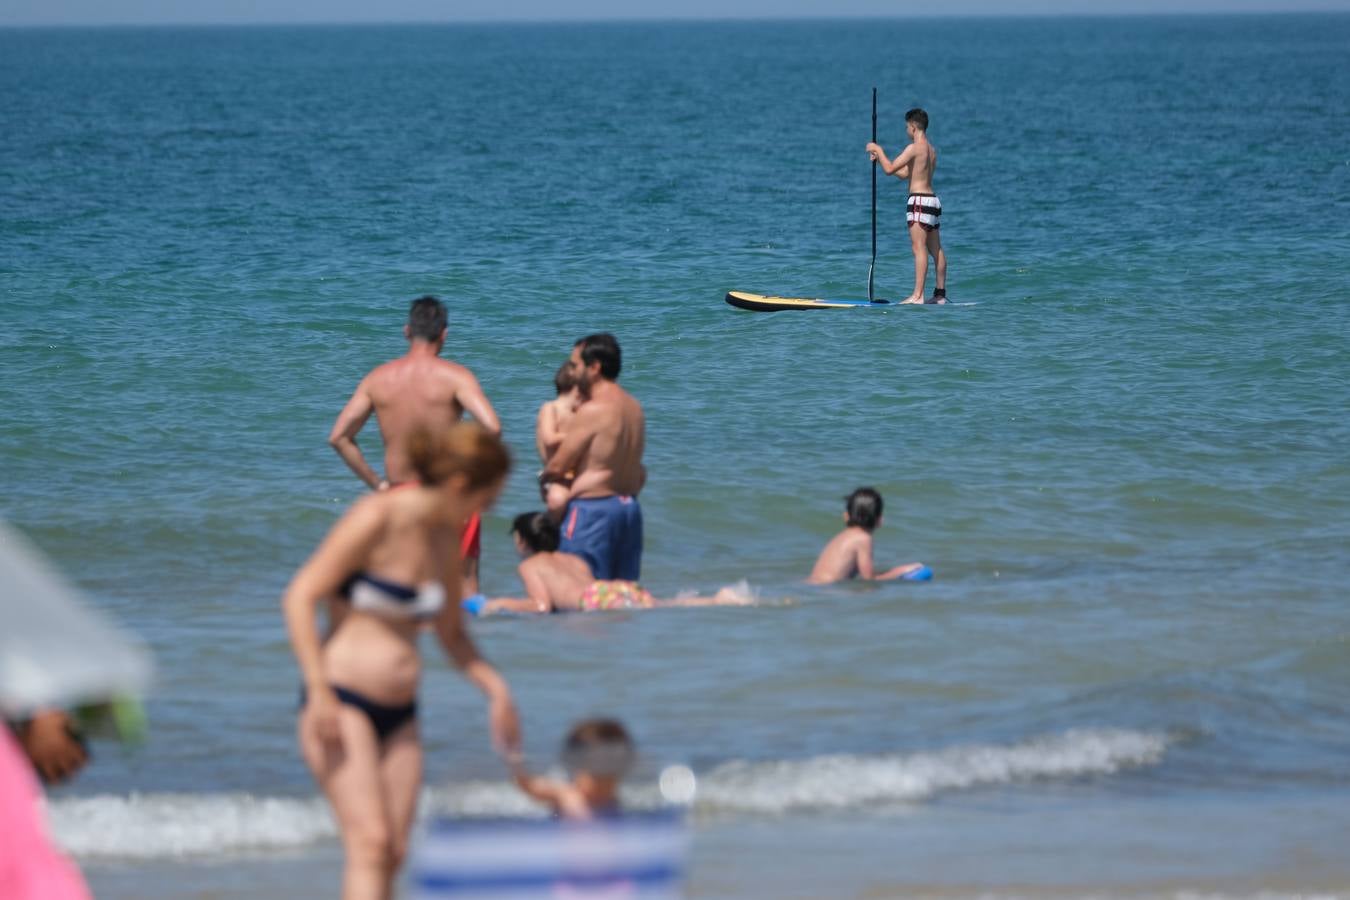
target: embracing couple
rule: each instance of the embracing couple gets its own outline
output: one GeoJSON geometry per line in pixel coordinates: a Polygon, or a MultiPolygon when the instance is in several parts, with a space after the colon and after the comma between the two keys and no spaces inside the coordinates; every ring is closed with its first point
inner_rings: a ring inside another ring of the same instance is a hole
{"type": "Polygon", "coordinates": [[[574,346],[565,368],[577,389],[580,402],[563,427],[557,449],[552,451],[540,476],[541,493],[556,497],[562,487],[566,489],[565,503],[550,503],[561,531],[560,551],[582,557],[588,564],[595,579],[639,580],[643,538],[642,514],[637,498],[647,478],[642,462],[645,440],[645,417],[640,403],[616,383],[621,369],[621,349],[612,334],[600,333],[581,338],[574,346]]]}

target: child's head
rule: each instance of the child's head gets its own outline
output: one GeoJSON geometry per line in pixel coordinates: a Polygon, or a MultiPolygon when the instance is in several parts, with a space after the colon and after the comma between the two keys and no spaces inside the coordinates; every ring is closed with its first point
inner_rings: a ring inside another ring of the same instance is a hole
{"type": "Polygon", "coordinates": [[[570,363],[564,363],[555,374],[554,382],[557,395],[561,396],[571,391],[577,387],[577,380],[570,363]]]}
{"type": "Polygon", "coordinates": [[[869,532],[873,531],[880,522],[883,510],[883,500],[877,491],[869,487],[855,489],[846,499],[846,525],[860,527],[869,532]]]}
{"type": "Polygon", "coordinates": [[[523,556],[535,553],[556,551],[560,544],[560,533],[558,525],[544,512],[527,512],[519,515],[513,520],[511,531],[518,541],[523,556]]]}
{"type": "Polygon", "coordinates": [[[920,132],[926,132],[929,121],[927,112],[921,108],[912,108],[906,112],[905,118],[907,130],[912,136],[915,131],[920,132]]]}
{"type": "Polygon", "coordinates": [[[574,780],[582,776],[597,780],[619,781],[632,765],[635,755],[634,745],[624,726],[618,720],[598,718],[582,721],[574,726],[565,739],[562,751],[562,761],[574,780]]]}

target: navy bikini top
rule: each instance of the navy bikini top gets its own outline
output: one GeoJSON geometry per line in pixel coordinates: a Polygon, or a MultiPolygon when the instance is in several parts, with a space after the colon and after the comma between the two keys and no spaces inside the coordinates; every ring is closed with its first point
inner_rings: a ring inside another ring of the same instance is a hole
{"type": "Polygon", "coordinates": [[[445,605],[445,593],[440,583],[433,581],[427,582],[417,589],[362,572],[358,572],[349,578],[339,589],[339,596],[350,603],[353,609],[394,619],[433,619],[445,605]]]}

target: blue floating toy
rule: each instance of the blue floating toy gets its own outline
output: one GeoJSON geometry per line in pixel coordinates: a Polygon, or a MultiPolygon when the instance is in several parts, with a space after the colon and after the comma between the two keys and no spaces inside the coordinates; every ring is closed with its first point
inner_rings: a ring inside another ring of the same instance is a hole
{"type": "Polygon", "coordinates": [[[933,571],[927,565],[921,565],[918,569],[901,576],[902,580],[911,581],[930,581],[933,577],[933,571]]]}
{"type": "Polygon", "coordinates": [[[467,597],[463,598],[461,602],[462,608],[474,616],[479,616],[489,600],[481,593],[477,593],[467,597]]]}

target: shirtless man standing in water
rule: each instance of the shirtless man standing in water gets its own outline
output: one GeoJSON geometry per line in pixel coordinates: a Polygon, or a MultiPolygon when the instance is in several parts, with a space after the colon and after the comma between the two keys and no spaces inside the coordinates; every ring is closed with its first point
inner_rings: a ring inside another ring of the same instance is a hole
{"type": "Polygon", "coordinates": [[[886,174],[909,179],[909,191],[906,220],[911,239],[915,263],[915,285],[912,295],[899,302],[907,304],[947,303],[945,286],[947,263],[940,239],[941,202],[933,191],[932,177],[937,161],[937,151],[927,139],[928,114],[922,109],[916,108],[906,112],[906,130],[912,142],[892,161],[887,158],[883,149],[877,143],[867,143],[866,150],[872,159],[879,162],[886,174]],[[935,259],[936,283],[933,297],[925,302],[924,289],[930,255],[935,259]]]}
{"type": "MultiPolygon", "coordinates": [[[[438,358],[447,334],[447,315],[445,305],[435,297],[423,296],[412,303],[404,334],[410,345],[405,356],[378,366],[364,377],[337,418],[328,441],[357,476],[375,491],[417,480],[407,454],[407,438],[419,427],[442,428],[460,420],[466,411],[492,434],[500,435],[500,421],[472,372],[464,366],[438,358]],[[366,461],[355,439],[373,412],[376,416],[385,447],[385,477],[380,477],[366,461]]],[[[477,593],[481,524],[477,513],[464,526],[461,542],[464,597],[477,593]]]]}
{"type": "Polygon", "coordinates": [[[636,497],[647,479],[642,460],[645,443],[645,417],[640,403],[616,383],[621,367],[620,347],[613,335],[601,333],[585,337],[574,345],[569,362],[583,399],[568,425],[562,441],[540,477],[542,485],[572,478],[570,496],[561,521],[562,538],[559,550],[585,558],[595,579],[638,581],[643,541],[642,513],[636,497]]]}

